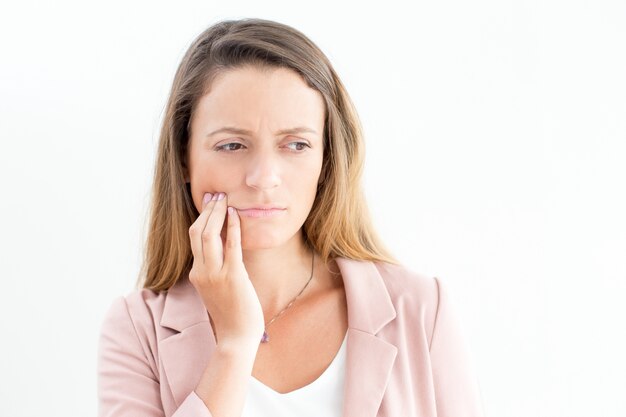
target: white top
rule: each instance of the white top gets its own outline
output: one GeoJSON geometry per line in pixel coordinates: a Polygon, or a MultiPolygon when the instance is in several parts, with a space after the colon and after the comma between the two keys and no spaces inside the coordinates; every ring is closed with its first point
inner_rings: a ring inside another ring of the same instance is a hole
{"type": "Polygon", "coordinates": [[[341,346],[334,359],[324,372],[314,381],[303,387],[287,393],[279,393],[251,376],[242,414],[243,417],[340,417],[342,413],[346,362],[346,350],[347,332],[341,346]]]}

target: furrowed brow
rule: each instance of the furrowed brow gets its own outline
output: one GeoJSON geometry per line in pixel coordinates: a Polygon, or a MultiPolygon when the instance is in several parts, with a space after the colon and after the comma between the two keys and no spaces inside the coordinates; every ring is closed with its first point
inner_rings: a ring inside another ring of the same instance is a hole
{"type": "MultiPolygon", "coordinates": [[[[226,133],[248,135],[250,136],[254,134],[251,131],[230,126],[226,126],[211,132],[207,134],[207,138],[213,136],[219,133],[226,133]]],[[[276,132],[276,135],[291,134],[306,133],[310,133],[317,134],[316,130],[306,127],[302,126],[298,127],[280,130],[281,131],[276,132]]]]}

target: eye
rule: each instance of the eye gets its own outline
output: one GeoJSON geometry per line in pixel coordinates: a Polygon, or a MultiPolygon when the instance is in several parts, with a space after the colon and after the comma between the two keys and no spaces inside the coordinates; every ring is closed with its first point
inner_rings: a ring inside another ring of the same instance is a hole
{"type": "Polygon", "coordinates": [[[295,149],[292,147],[291,149],[295,151],[304,151],[306,147],[307,148],[311,148],[310,147],[306,142],[293,142],[287,145],[287,146],[296,145],[295,149]]]}
{"type": "Polygon", "coordinates": [[[240,143],[232,142],[234,143],[229,143],[222,145],[221,145],[216,148],[219,152],[224,150],[229,151],[236,151],[242,148],[244,146],[240,143]]]}

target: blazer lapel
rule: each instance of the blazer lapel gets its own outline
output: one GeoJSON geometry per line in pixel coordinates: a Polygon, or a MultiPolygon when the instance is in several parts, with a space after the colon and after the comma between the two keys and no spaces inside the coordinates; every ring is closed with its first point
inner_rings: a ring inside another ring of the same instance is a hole
{"type": "MultiPolygon", "coordinates": [[[[335,258],[344,280],[348,312],[347,357],[344,396],[343,417],[375,417],[380,407],[398,349],[376,335],[384,326],[396,317],[396,313],[381,276],[372,262],[335,258]]],[[[184,276],[169,290],[166,298],[160,325],[177,332],[159,342],[159,357],[177,408],[190,392],[194,390],[216,346],[216,342],[208,318],[208,314],[200,297],[188,279],[184,276]]]]}
{"type": "Polygon", "coordinates": [[[216,346],[216,342],[211,327],[206,309],[199,295],[186,276],[178,281],[168,292],[165,302],[160,325],[178,332],[160,341],[159,346],[159,356],[171,391],[177,407],[184,401],[188,394],[194,390],[216,346]]]}
{"type": "Polygon", "coordinates": [[[397,352],[397,347],[376,336],[379,330],[396,317],[396,312],[380,274],[372,262],[351,260],[344,258],[335,258],[344,280],[348,312],[347,358],[344,396],[343,417],[372,417],[376,416],[381,404],[397,352]]]}

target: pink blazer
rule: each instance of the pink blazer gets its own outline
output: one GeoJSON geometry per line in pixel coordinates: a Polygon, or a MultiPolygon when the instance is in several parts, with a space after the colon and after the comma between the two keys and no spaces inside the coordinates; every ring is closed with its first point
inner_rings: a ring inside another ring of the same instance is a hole
{"type": "MultiPolygon", "coordinates": [[[[347,354],[343,417],[477,417],[483,415],[483,406],[477,380],[472,369],[472,361],[445,287],[439,279],[422,276],[401,266],[336,258],[344,281],[348,310],[347,354]]],[[[182,279],[167,292],[157,293],[147,290],[138,290],[114,301],[102,324],[98,352],[98,396],[100,417],[211,417],[211,413],[194,390],[216,346],[207,313],[200,297],[188,279],[182,279]]]]}

